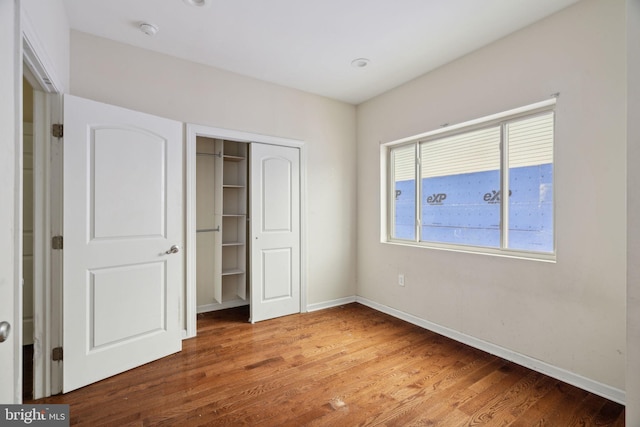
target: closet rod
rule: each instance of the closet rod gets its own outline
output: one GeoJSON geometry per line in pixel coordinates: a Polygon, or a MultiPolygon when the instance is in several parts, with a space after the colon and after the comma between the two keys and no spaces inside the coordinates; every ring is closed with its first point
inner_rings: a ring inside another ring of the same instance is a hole
{"type": "Polygon", "coordinates": [[[222,157],[222,153],[221,152],[217,153],[203,153],[197,152],[196,155],[201,156],[212,156],[220,158],[222,157]]]}
{"type": "Polygon", "coordinates": [[[216,227],[218,228],[212,229],[214,228],[208,229],[204,229],[196,230],[197,233],[204,232],[219,232],[220,230],[220,226],[216,227]]]}

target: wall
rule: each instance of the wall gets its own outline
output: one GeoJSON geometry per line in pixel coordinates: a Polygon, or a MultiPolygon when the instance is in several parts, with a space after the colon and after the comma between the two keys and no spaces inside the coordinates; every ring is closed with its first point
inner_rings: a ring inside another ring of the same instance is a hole
{"type": "Polygon", "coordinates": [[[640,40],[640,0],[627,0],[627,37],[626,41],[627,55],[627,173],[627,249],[628,274],[627,281],[627,383],[626,396],[627,400],[626,415],[626,426],[640,426],[640,265],[637,261],[640,257],[640,170],[637,166],[637,162],[640,157],[640,123],[638,119],[640,115],[640,49],[638,49],[638,40],[640,40]]]}
{"type": "Polygon", "coordinates": [[[308,304],[318,304],[355,295],[355,224],[356,216],[355,187],[355,106],[252,79],[206,66],[111,41],[86,34],[71,31],[71,93],[83,97],[186,122],[306,141],[307,151],[307,224],[306,228],[308,245],[307,258],[308,304]]]}
{"type": "Polygon", "coordinates": [[[27,33],[31,30],[35,31],[36,39],[31,41],[38,50],[39,58],[46,67],[51,80],[57,85],[60,91],[66,91],[69,87],[69,27],[63,0],[21,0],[23,27],[27,33]]]}
{"type": "Polygon", "coordinates": [[[526,357],[543,366],[551,365],[553,372],[567,372],[573,378],[621,400],[625,386],[625,322],[626,274],[625,9],[623,0],[584,0],[567,9],[365,103],[358,106],[358,296],[526,357]],[[554,92],[561,92],[556,109],[555,171],[557,262],[551,263],[475,254],[380,244],[379,144],[435,129],[444,123],[458,123],[547,99],[554,92]],[[405,273],[406,287],[398,287],[398,273],[405,273]]]}

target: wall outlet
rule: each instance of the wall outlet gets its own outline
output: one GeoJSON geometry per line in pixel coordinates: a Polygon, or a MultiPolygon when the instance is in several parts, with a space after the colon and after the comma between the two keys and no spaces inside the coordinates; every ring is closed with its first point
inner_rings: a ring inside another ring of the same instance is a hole
{"type": "Polygon", "coordinates": [[[405,286],[405,278],[404,274],[399,274],[398,277],[398,285],[401,286],[405,286]]]}

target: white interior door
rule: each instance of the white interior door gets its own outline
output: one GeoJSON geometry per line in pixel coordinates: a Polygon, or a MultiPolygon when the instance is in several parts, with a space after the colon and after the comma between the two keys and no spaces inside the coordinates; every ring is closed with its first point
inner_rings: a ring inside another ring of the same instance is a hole
{"type": "Polygon", "coordinates": [[[183,283],[183,253],[171,253],[172,246],[183,247],[182,180],[182,123],[67,95],[64,99],[64,201],[63,298],[64,358],[63,391],[67,392],[181,350],[180,297],[183,283]]]}
{"type": "Polygon", "coordinates": [[[251,286],[251,322],[259,321],[300,312],[300,156],[298,148],[256,143],[250,143],[250,174],[251,256],[250,264],[251,286]]]}

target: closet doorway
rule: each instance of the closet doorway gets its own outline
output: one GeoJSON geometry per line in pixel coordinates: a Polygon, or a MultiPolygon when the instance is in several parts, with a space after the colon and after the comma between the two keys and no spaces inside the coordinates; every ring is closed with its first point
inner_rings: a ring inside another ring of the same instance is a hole
{"type": "Polygon", "coordinates": [[[187,274],[186,287],[187,311],[186,315],[187,337],[196,336],[196,317],[198,313],[245,305],[249,305],[251,313],[249,321],[254,322],[300,312],[306,307],[306,282],[302,263],[304,248],[304,182],[305,161],[304,144],[295,140],[187,124],[186,167],[187,171],[186,206],[187,220],[186,251],[187,274]]]}
{"type": "Polygon", "coordinates": [[[201,137],[196,137],[196,269],[197,313],[248,305],[248,230],[248,143],[201,137]]]}

